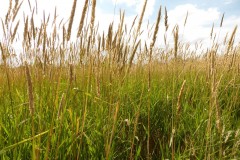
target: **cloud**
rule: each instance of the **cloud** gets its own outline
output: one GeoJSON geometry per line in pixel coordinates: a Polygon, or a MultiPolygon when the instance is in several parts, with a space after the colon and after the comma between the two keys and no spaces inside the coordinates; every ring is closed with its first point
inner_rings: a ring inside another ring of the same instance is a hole
{"type": "Polygon", "coordinates": [[[224,4],[227,5],[234,3],[234,0],[224,0],[224,4]]]}
{"type": "MultiPolygon", "coordinates": [[[[211,47],[210,33],[211,33],[212,26],[214,23],[214,35],[215,33],[219,44],[222,44],[224,38],[227,33],[231,34],[235,26],[236,25],[240,26],[240,16],[236,16],[224,17],[223,25],[220,29],[220,22],[222,17],[222,13],[220,12],[218,8],[200,8],[196,5],[190,4],[186,4],[182,5],[178,5],[173,9],[168,11],[168,20],[169,28],[167,33],[168,41],[172,47],[174,41],[172,31],[176,23],[179,27],[179,40],[184,43],[189,43],[194,49],[195,44],[201,42],[204,48],[211,47]],[[188,11],[188,17],[187,22],[184,28],[184,23],[186,15],[188,11]]],[[[163,45],[164,39],[163,41],[163,36],[165,33],[164,27],[165,28],[163,20],[164,14],[161,21],[160,30],[158,36],[158,44],[163,45]]],[[[240,41],[240,36],[236,36],[236,42],[240,41]]],[[[239,31],[238,31],[236,35],[239,35],[239,31]]]]}
{"type": "Polygon", "coordinates": [[[188,14],[187,25],[194,26],[198,26],[211,25],[214,21],[218,20],[221,15],[217,8],[199,9],[196,5],[190,4],[184,4],[186,5],[182,5],[176,6],[172,11],[171,9],[168,13],[170,23],[176,23],[180,25],[184,24],[185,18],[188,11],[188,14]]]}
{"type": "MultiPolygon", "coordinates": [[[[150,17],[153,13],[155,8],[154,9],[155,5],[155,0],[148,0],[147,2],[146,11],[145,9],[144,19],[149,19],[150,17]]],[[[144,3],[144,1],[142,0],[138,0],[138,3],[136,5],[136,13],[140,15],[141,14],[144,3]]]]}
{"type": "Polygon", "coordinates": [[[210,35],[212,24],[217,22],[218,21],[219,21],[221,15],[220,11],[216,8],[200,9],[197,5],[189,4],[184,4],[186,5],[182,5],[176,6],[172,11],[171,9],[168,13],[169,21],[170,28],[172,28],[177,24],[178,24],[180,29],[180,33],[184,31],[184,35],[185,40],[192,42],[196,41],[197,40],[206,39],[210,35]],[[185,28],[184,29],[184,24],[186,17],[187,12],[188,12],[188,16],[187,21],[185,28]]]}
{"type": "Polygon", "coordinates": [[[118,4],[124,4],[128,6],[129,7],[136,5],[138,0],[112,0],[112,3],[115,4],[115,3],[118,4]]]}
{"type": "Polygon", "coordinates": [[[3,1],[2,3],[1,1],[0,9],[1,13],[0,11],[0,18],[2,18],[4,20],[6,14],[8,10],[9,2],[7,1],[3,1]]]}
{"type": "MultiPolygon", "coordinates": [[[[212,25],[215,22],[219,21],[221,14],[218,10],[217,8],[210,8],[202,9],[197,6],[198,5],[189,4],[185,4],[183,5],[179,5],[172,9],[168,11],[168,23],[169,27],[167,33],[166,32],[168,43],[169,41],[170,46],[173,46],[174,42],[172,31],[175,26],[178,25],[179,29],[179,40],[184,43],[188,43],[193,45],[194,46],[196,42],[200,42],[201,41],[206,44],[208,44],[212,25]],[[185,27],[184,24],[187,13],[188,13],[187,21],[185,27]]],[[[162,17],[159,34],[158,43],[162,45],[163,46],[165,30],[164,21],[164,14],[162,17]]]]}
{"type": "MultiPolygon", "coordinates": [[[[135,14],[136,14],[140,15],[142,11],[143,6],[145,1],[143,0],[112,0],[112,3],[118,5],[125,5],[127,6],[129,10],[133,8],[135,8],[134,10],[135,14]]],[[[148,0],[147,3],[147,4],[144,17],[145,19],[149,19],[149,17],[153,14],[155,5],[155,0],[148,0]]]]}

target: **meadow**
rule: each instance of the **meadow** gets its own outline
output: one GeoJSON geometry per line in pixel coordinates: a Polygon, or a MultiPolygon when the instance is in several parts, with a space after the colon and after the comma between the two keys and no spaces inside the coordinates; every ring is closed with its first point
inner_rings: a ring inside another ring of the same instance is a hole
{"type": "MultiPolygon", "coordinates": [[[[76,17],[75,12],[77,0],[74,1],[67,25],[49,21],[49,16],[44,15],[40,27],[36,27],[34,17],[36,8],[32,8],[32,17],[24,16],[24,31],[18,29],[20,20],[15,19],[22,4],[11,0],[8,12],[1,20],[2,29],[4,34],[0,43],[1,56],[0,79],[0,159],[6,160],[13,159],[145,159],[240,159],[240,46],[235,41],[237,26],[225,38],[224,43],[219,44],[214,35],[214,27],[209,31],[212,44],[210,48],[200,55],[179,40],[179,30],[177,25],[172,31],[168,31],[168,20],[166,8],[160,7],[153,28],[146,31],[142,31],[141,27],[147,3],[146,0],[141,13],[132,23],[131,28],[126,28],[124,19],[125,13],[120,11],[120,20],[116,31],[110,23],[107,32],[99,33],[95,20],[96,0],[92,0],[90,6],[88,0],[85,1],[81,17],[76,17]],[[164,23],[166,32],[171,32],[174,38],[172,47],[165,38],[165,48],[159,48],[156,42],[160,23],[164,23]],[[21,55],[14,48],[14,43],[18,38],[17,34],[22,35],[21,55]],[[80,19],[77,35],[72,35],[72,27],[73,21],[80,19]],[[151,32],[150,44],[140,37],[143,32],[151,32]],[[87,13],[90,17],[90,21],[87,21],[87,13]],[[73,36],[76,41],[71,41],[73,36]]],[[[224,21],[224,14],[221,20],[220,27],[224,21]]],[[[185,24],[189,23],[186,15],[185,24]]],[[[57,18],[56,13],[50,17],[57,18]]]]}

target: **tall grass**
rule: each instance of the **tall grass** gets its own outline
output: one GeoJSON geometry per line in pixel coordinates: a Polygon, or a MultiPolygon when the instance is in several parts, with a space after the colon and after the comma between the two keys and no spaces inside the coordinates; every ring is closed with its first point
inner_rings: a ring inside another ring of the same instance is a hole
{"type": "MultiPolygon", "coordinates": [[[[62,22],[56,24],[57,14],[44,16],[40,26],[35,25],[34,16],[37,12],[37,0],[35,8],[31,6],[32,15],[24,17],[24,31],[19,30],[20,20],[16,19],[17,15],[22,3],[10,1],[10,6],[4,20],[1,19],[4,40],[0,41],[1,56],[0,77],[0,136],[0,159],[171,159],[239,159],[240,136],[239,132],[240,120],[240,81],[239,46],[234,45],[237,27],[234,28],[230,37],[225,36],[224,53],[219,48],[220,44],[216,38],[213,25],[210,38],[212,46],[204,55],[198,56],[197,49],[190,52],[187,44],[182,43],[179,36],[179,26],[175,26],[172,33],[174,40],[174,46],[169,45],[167,34],[169,27],[167,9],[165,8],[164,24],[166,33],[162,35],[158,34],[162,15],[162,11],[160,6],[153,30],[149,29],[150,41],[149,46],[147,40],[141,37],[142,32],[141,28],[147,3],[145,0],[141,14],[133,20],[130,30],[125,26],[125,11],[120,11],[120,22],[114,31],[114,23],[109,24],[108,32],[99,33],[95,21],[96,0],[91,0],[92,8],[88,0],[84,2],[77,35],[73,35],[71,31],[74,22],[76,6],[76,0],[73,3],[67,29],[62,22]],[[164,36],[165,49],[160,49],[155,43],[158,36],[164,36]],[[16,54],[13,41],[21,41],[23,54],[16,54]],[[90,22],[85,18],[89,7],[91,11],[90,22]],[[49,31],[50,17],[53,17],[52,31],[49,31]],[[24,39],[18,39],[20,34],[24,39]]],[[[184,22],[185,28],[188,16],[188,12],[184,22]]],[[[224,13],[220,24],[222,28],[224,13]]]]}

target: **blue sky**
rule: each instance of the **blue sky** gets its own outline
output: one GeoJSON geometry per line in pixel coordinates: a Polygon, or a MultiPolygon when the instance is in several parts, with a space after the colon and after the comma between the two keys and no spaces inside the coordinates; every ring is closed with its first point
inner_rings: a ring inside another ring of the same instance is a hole
{"type": "MultiPolygon", "coordinates": [[[[227,18],[231,16],[240,16],[240,0],[200,0],[202,1],[196,0],[180,0],[182,1],[176,0],[148,0],[148,3],[150,3],[152,11],[148,11],[153,13],[149,16],[150,20],[154,20],[155,17],[157,12],[160,5],[163,7],[167,6],[167,10],[173,10],[177,7],[183,5],[190,4],[195,5],[198,9],[205,10],[209,9],[210,8],[215,8],[221,13],[225,13],[225,17],[227,18]]],[[[144,0],[99,0],[98,3],[99,8],[101,8],[105,13],[109,13],[110,14],[114,12],[114,7],[116,3],[116,8],[117,12],[120,8],[126,10],[126,14],[128,15],[137,14],[135,7],[138,7],[139,4],[143,4],[140,2],[144,0]]]]}
{"type": "MultiPolygon", "coordinates": [[[[221,28],[220,39],[224,37],[227,32],[231,33],[236,24],[240,27],[240,0],[180,0],[148,0],[148,2],[142,27],[142,30],[146,30],[148,22],[153,26],[155,21],[160,4],[164,10],[165,5],[168,11],[169,25],[169,30],[168,37],[170,42],[172,39],[171,30],[177,23],[179,26],[179,31],[183,41],[194,43],[198,41],[205,41],[205,43],[210,42],[208,40],[212,25],[214,22],[215,28],[215,32],[219,34],[219,25],[223,12],[225,16],[223,24],[223,28],[221,28]],[[184,20],[187,12],[189,13],[188,19],[186,27],[183,27],[184,20]]],[[[109,24],[113,21],[117,24],[119,21],[119,12],[120,8],[126,12],[125,21],[125,25],[130,26],[135,16],[140,13],[144,2],[144,0],[97,0],[96,15],[96,25],[99,21],[99,31],[107,30],[109,24]]],[[[73,0],[42,0],[38,2],[38,15],[35,15],[35,22],[40,24],[41,16],[44,9],[47,15],[49,12],[52,16],[56,5],[57,9],[58,19],[59,22],[63,17],[66,24],[70,14],[73,0]]],[[[78,0],[76,12],[73,27],[73,37],[76,33],[77,27],[81,16],[84,0],[78,0]]],[[[23,25],[23,12],[26,14],[31,15],[28,4],[28,0],[24,0],[22,8],[17,18],[21,21],[19,26],[23,25]]],[[[9,1],[5,1],[1,2],[0,11],[0,17],[4,19],[8,9],[9,1]]],[[[162,12],[162,17],[158,40],[161,44],[164,33],[164,27],[163,22],[164,12],[162,12]]],[[[32,6],[34,6],[36,0],[29,0],[32,6]]],[[[147,32],[145,32],[143,36],[147,37],[147,32]]],[[[238,31],[237,33],[238,37],[240,37],[238,31]]],[[[20,26],[20,30],[24,28],[20,26]]],[[[2,31],[0,30],[0,36],[2,31]]]]}

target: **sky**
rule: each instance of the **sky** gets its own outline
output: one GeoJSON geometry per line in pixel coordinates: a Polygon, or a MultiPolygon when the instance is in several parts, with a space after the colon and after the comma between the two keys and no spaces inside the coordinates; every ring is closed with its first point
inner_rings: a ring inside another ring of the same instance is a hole
{"type": "MultiPolygon", "coordinates": [[[[185,42],[196,43],[194,42],[203,41],[206,45],[210,43],[209,39],[212,26],[214,23],[215,31],[218,36],[220,42],[227,33],[231,34],[231,33],[236,25],[240,26],[240,0],[180,0],[148,0],[147,6],[142,27],[144,32],[143,37],[147,39],[148,35],[147,30],[147,24],[154,25],[159,7],[162,6],[162,11],[163,11],[165,6],[168,12],[168,22],[169,26],[168,35],[168,40],[173,43],[173,36],[171,31],[175,25],[179,25],[179,32],[181,40],[185,42]],[[219,27],[223,12],[225,15],[222,28],[219,27]],[[185,28],[184,23],[187,12],[188,12],[188,18],[185,28]]],[[[119,13],[120,9],[125,11],[125,24],[130,28],[132,22],[136,15],[140,14],[143,6],[144,0],[97,0],[96,13],[96,26],[99,22],[99,31],[106,31],[109,25],[113,20],[116,25],[119,21],[119,13]]],[[[37,1],[38,7],[37,13],[34,17],[36,25],[41,23],[44,9],[46,15],[51,14],[50,18],[53,18],[55,6],[56,7],[58,16],[58,23],[64,18],[63,22],[67,24],[71,11],[73,0],[41,0],[37,1]]],[[[84,0],[78,0],[73,26],[72,36],[75,37],[80,19],[82,11],[84,0]]],[[[31,15],[31,11],[29,5],[28,0],[23,0],[24,2],[16,20],[20,20],[20,30],[23,30],[23,15],[31,15]]],[[[165,31],[164,24],[164,11],[162,15],[158,37],[159,37],[156,45],[163,43],[163,36],[165,31]]],[[[8,8],[9,4],[8,0],[1,1],[0,10],[0,16],[4,21],[8,8]]],[[[29,0],[32,10],[35,5],[35,0],[29,0]]],[[[237,40],[240,36],[239,31],[237,31],[237,40]]],[[[0,29],[0,35],[2,35],[2,29],[0,29]]]]}

